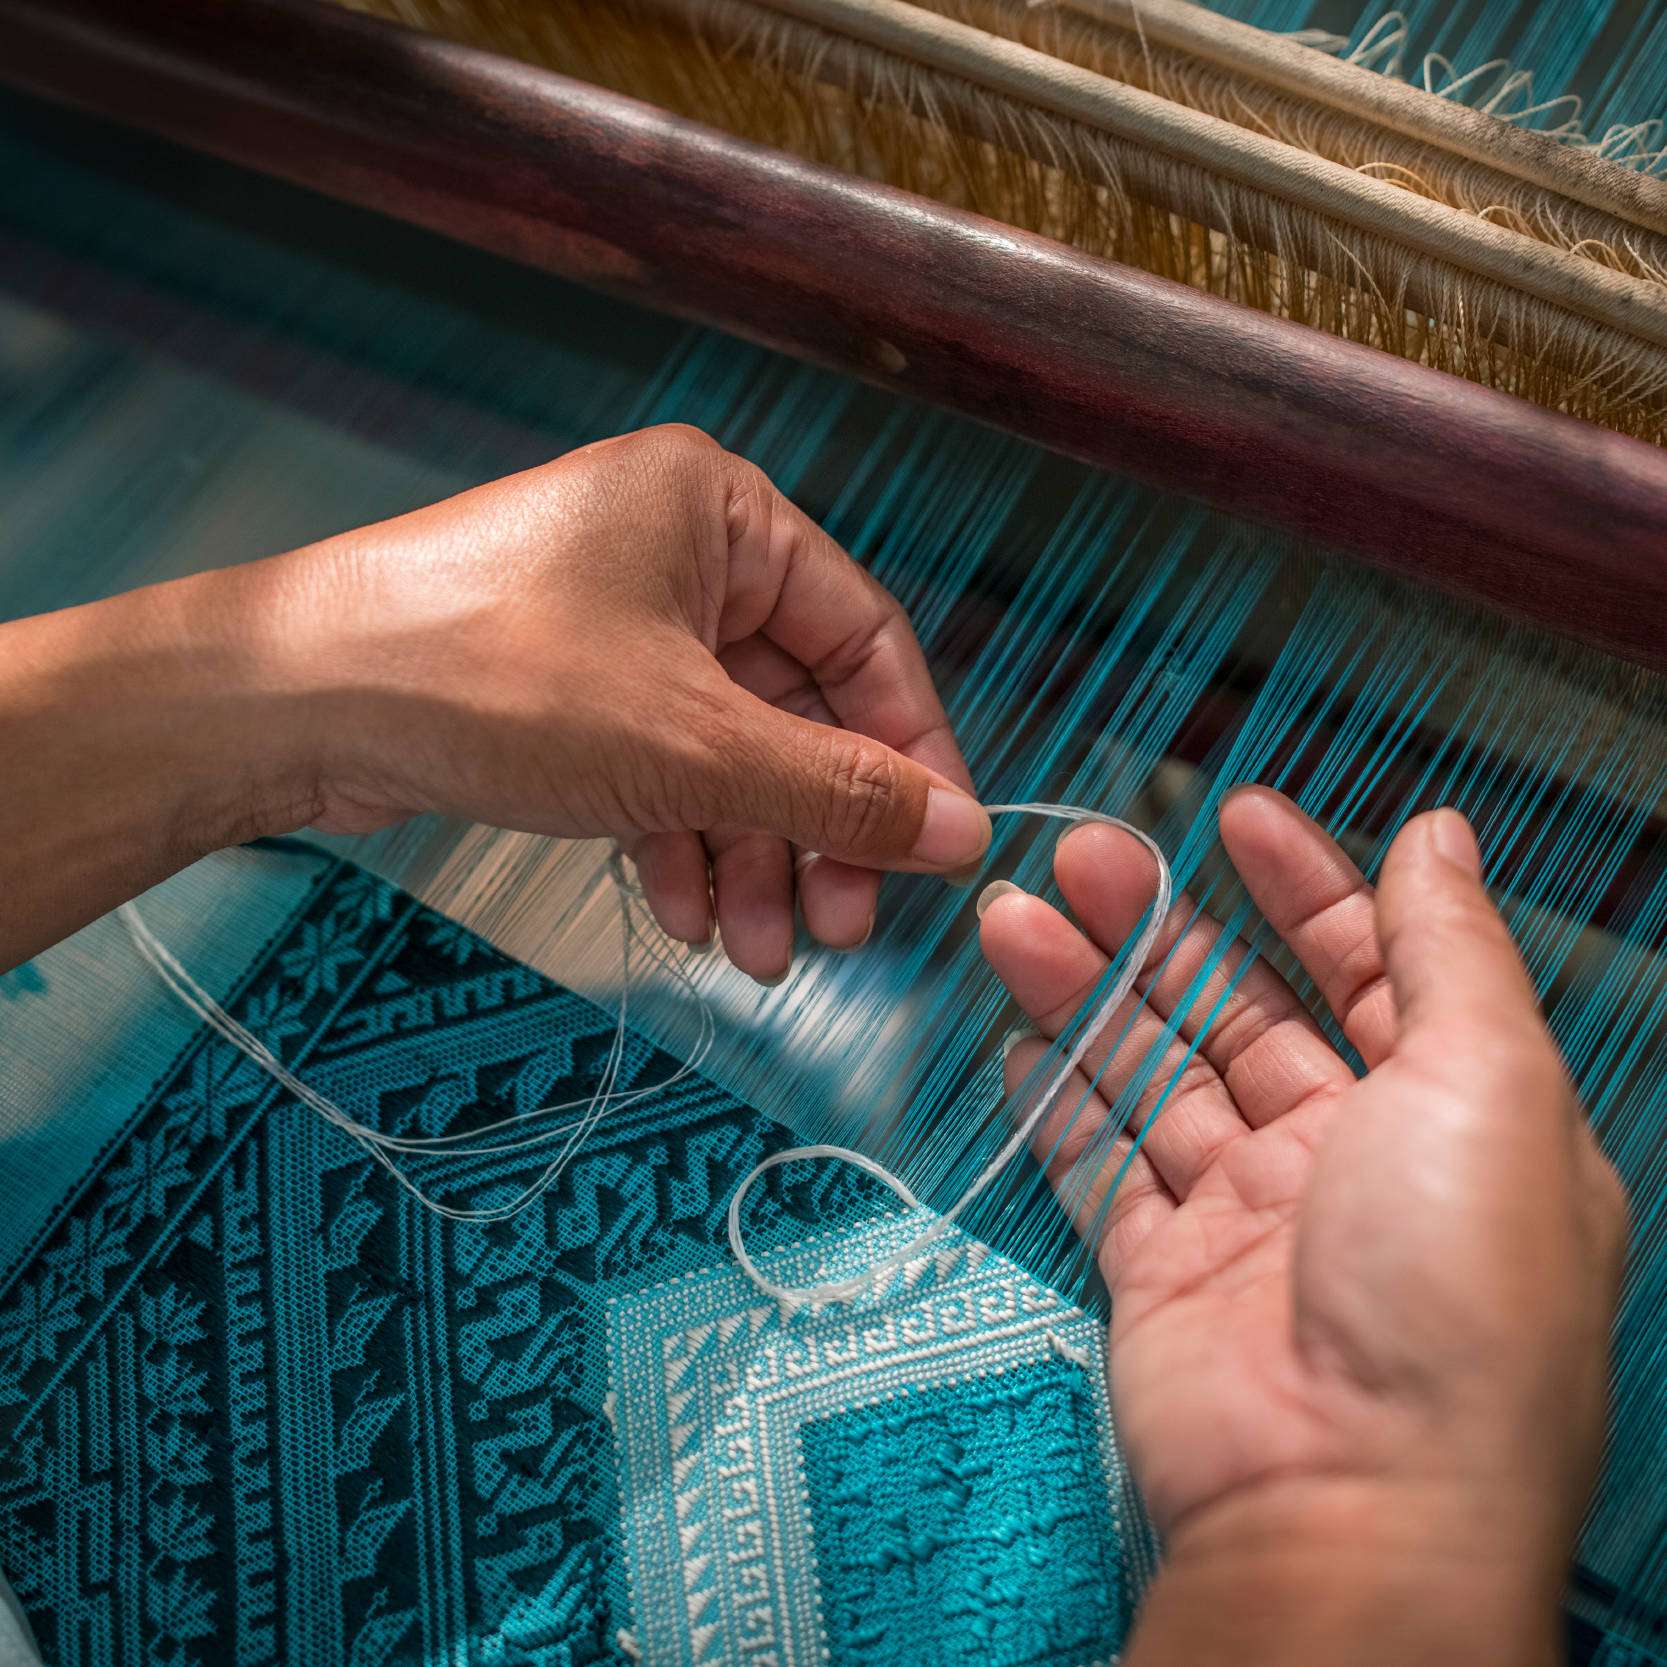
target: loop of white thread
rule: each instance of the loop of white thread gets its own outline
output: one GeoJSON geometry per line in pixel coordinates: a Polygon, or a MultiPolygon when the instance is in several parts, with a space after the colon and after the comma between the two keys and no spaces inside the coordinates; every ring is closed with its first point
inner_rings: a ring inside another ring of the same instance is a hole
{"type": "MultiPolygon", "coordinates": [[[[292,1073],[264,1043],[223,1009],[152,931],[132,902],[115,911],[141,954],[180,1001],[311,1110],[354,1140],[424,1207],[447,1219],[484,1225],[511,1217],[554,1185],[589,1134],[606,1115],[670,1087],[700,1068],[716,1037],[712,1008],[684,966],[635,930],[632,908],[642,895],[626,878],[618,852],[609,865],[620,909],[622,968],[621,991],[613,1038],[598,1084],[588,1098],[558,1102],[458,1133],[424,1137],[396,1137],[362,1123],[292,1073]],[[631,949],[637,944],[682,984],[699,1011],[698,1037],[689,1059],[661,1081],[621,1094],[615,1090],[626,1052],[631,949]],[[399,1168],[392,1155],[494,1156],[550,1144],[566,1135],[566,1143],[541,1173],[510,1201],[490,1208],[457,1209],[429,1195],[399,1168]],[[465,1143],[583,1107],[573,1121],[514,1140],[465,1143]]],[[[728,1240],[738,1265],[762,1292],[790,1307],[853,1299],[872,1289],[885,1271],[917,1259],[995,1179],[1020,1150],[1133,987],[1169,912],[1173,882],[1161,847],[1141,829],[1119,818],[1068,805],[1035,802],[985,807],[989,816],[1029,814],[1077,823],[1096,822],[1127,832],[1151,853],[1159,870],[1150,916],[1094,1020],[1090,1022],[1031,1111],[957,1201],[911,1241],[853,1277],[809,1287],[786,1287],[766,1277],[746,1249],[739,1216],[745,1197],[763,1174],[790,1163],[828,1157],[876,1177],[911,1209],[919,1202],[903,1181],[872,1158],[848,1148],[823,1143],[777,1152],[756,1166],[735,1189],[727,1213],[728,1240]]]]}
{"type": "Polygon", "coordinates": [[[636,933],[632,911],[641,894],[626,878],[617,852],[609,865],[619,904],[622,952],[621,991],[612,1042],[596,1087],[588,1097],[557,1102],[457,1133],[425,1137],[396,1137],[362,1123],[292,1073],[259,1038],[223,1009],[155,935],[132,902],[116,911],[138,950],[179,1000],[305,1105],[353,1139],[423,1206],[446,1219],[482,1224],[503,1220],[534,1201],[555,1183],[602,1117],[670,1087],[699,1069],[715,1038],[713,1011],[686,969],[649,938],[636,933]],[[631,950],[635,944],[675,976],[693,999],[700,1015],[696,1042],[688,1060],[669,1076],[634,1090],[619,1092],[616,1087],[626,1054],[631,950]],[[459,1210],[429,1195],[395,1164],[392,1154],[441,1155],[458,1158],[492,1156],[551,1144],[565,1136],[567,1141],[543,1171],[508,1203],[488,1208],[459,1210]],[[579,1109],[574,1120],[515,1139],[469,1144],[503,1130],[523,1130],[536,1121],[579,1109]]]}
{"type": "Polygon", "coordinates": [[[825,1157],[851,1164],[885,1183],[908,1206],[918,1202],[904,1182],[876,1161],[844,1147],[813,1145],[779,1152],[761,1162],[740,1183],[730,1201],[727,1217],[728,1244],[740,1268],[761,1292],[789,1308],[851,1300],[872,1290],[883,1274],[917,1259],[1005,1169],[1029,1138],[1133,988],[1171,911],[1172,874],[1162,850],[1147,833],[1122,819],[1081,808],[1051,803],[1034,802],[986,807],[988,815],[1031,814],[1077,823],[1095,822],[1116,828],[1132,836],[1155,857],[1158,875],[1149,917],[1100,1007],[1062,1063],[1030,1112],[1016,1123],[1007,1141],[955,1202],[912,1240],[852,1277],[805,1287],[784,1286],[765,1275],[746,1249],[740,1218],[744,1198],[767,1171],[790,1163],[825,1157]]]}

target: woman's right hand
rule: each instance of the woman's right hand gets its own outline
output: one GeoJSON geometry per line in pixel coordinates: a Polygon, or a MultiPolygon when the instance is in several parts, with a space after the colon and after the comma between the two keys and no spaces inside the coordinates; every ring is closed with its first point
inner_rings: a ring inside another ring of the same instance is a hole
{"type": "Polygon", "coordinates": [[[991,837],[920,647],[898,602],[755,467],[691,428],[668,426],[619,436],[435,504],[286,553],[0,627],[0,846],[16,903],[0,913],[0,969],[31,954],[212,849],[306,825],[359,833],[425,810],[549,836],[610,836],[633,854],[650,907],[670,935],[705,944],[717,923],[729,960],[765,984],[787,975],[797,907],[812,935],[834,948],[856,948],[873,927],[882,869],[953,873],[977,862],[991,837]]]}

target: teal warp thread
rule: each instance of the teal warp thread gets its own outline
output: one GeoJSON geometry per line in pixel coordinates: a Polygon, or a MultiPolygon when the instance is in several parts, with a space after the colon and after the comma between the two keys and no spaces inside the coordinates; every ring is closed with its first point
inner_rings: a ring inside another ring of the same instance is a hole
{"type": "MultiPolygon", "coordinates": [[[[496,301],[470,317],[410,285],[379,285],[309,252],[301,235],[280,248],[5,131],[0,196],[8,226],[89,266],[108,265],[310,349],[309,377],[337,413],[367,405],[388,438],[380,456],[227,387],[50,319],[49,354],[0,362],[0,482],[10,510],[0,533],[0,604],[7,612],[53,606],[148,576],[180,555],[192,525],[247,527],[251,548],[273,548],[397,510],[585,440],[653,420],[695,421],[781,479],[893,588],[918,622],[985,797],[1097,804],[1135,819],[1170,853],[1177,884],[1314,997],[1218,860],[1213,810],[1225,785],[1252,778],[1284,787],[1342,837],[1369,875],[1404,818],[1445,799],[1477,822],[1490,877],[1598,1131],[1634,1190],[1636,1238],[1616,1344],[1617,1426],[1575,1600],[1641,1640],[1657,1636],[1667,1578],[1656,1544],[1667,1468],[1657,1437],[1667,1405],[1667,1182],[1660,1083],[1667,1078],[1667,890],[1656,811],[1664,789],[1661,686],[1284,554],[1254,535],[959,424],[742,346],[627,313],[599,331],[595,302],[563,290],[540,337],[503,325],[496,301]],[[410,405],[335,379],[334,355],[454,402],[450,428],[414,423],[410,405]],[[243,470],[260,488],[231,521],[215,487],[243,470]],[[500,420],[522,423],[524,453],[507,451],[500,420]],[[622,357],[636,339],[657,343],[646,366],[622,357]]],[[[799,1139],[871,1151],[935,1206],[956,1199],[1007,1137],[990,1052],[1006,1008],[968,944],[965,899],[913,883],[890,886],[878,936],[863,958],[807,961],[784,988],[756,1000],[709,962],[690,973],[720,1022],[708,1067],[728,1087],[780,1113],[799,1139]]],[[[1546,82],[1587,95],[1590,127],[1659,109],[1667,68],[1659,8],[1468,3],[1408,8],[1409,39],[1467,66],[1507,50],[1546,82]]],[[[1030,1166],[1015,1164],[967,1210],[967,1229],[1067,1290],[1090,1278],[1069,1221],[1030,1166]]],[[[1160,1111],[1169,1069],[1144,1060],[1104,1128],[1137,1127],[1160,1111]]],[[[1001,829],[993,857],[1031,890],[1046,882],[1048,844],[1001,829]]],[[[645,979],[637,1018],[689,1057],[688,1029],[645,979]]],[[[1293,29],[1314,20],[1306,0],[1254,0],[1252,21],[1293,29]]],[[[587,988],[614,995],[612,921],[587,988]]],[[[420,829],[366,851],[397,874],[420,829]]],[[[1065,1184],[1081,1191],[1107,1151],[1092,1142],[1065,1184]]]]}

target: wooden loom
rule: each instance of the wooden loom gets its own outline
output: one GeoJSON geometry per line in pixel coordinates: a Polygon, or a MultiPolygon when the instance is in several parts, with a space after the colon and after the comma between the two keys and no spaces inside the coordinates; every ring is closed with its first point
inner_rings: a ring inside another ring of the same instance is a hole
{"type": "Polygon", "coordinates": [[[161,0],[140,9],[116,0],[0,0],[0,76],[29,92],[71,103],[531,265],[707,322],[1003,427],[1052,449],[1331,547],[1657,670],[1667,669],[1667,457],[1652,446],[972,215],[770,151],[597,87],[308,0],[161,0]]]}
{"type": "Polygon", "coordinates": [[[137,9],[116,0],[5,0],[0,5],[0,76],[27,91],[62,100],[554,272],[705,321],[1005,427],[1055,450],[1309,538],[1657,669],[1667,663],[1667,455],[1648,445],[958,211],[759,148],[594,86],[310,0],[167,0],[137,9]]]}

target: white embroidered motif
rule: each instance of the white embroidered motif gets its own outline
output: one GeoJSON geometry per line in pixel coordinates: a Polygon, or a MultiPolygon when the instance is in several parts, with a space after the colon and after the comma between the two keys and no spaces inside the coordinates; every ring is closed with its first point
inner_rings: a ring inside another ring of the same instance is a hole
{"type": "MultiPolygon", "coordinates": [[[[948,1228],[920,1259],[893,1269],[869,1297],[785,1314],[729,1262],[609,1304],[608,1348],[634,1635],[647,1662],[778,1667],[829,1660],[830,1568],[818,1568],[801,1437],[820,1422],[894,1403],[906,1419],[921,1397],[965,1386],[982,1394],[1041,1368],[1068,1375],[1086,1408],[1081,1444],[1094,1450],[1082,1465],[1114,1551],[1113,1607],[1126,1612],[1149,1566],[1147,1534],[1114,1441],[1104,1381],[1103,1323],[956,1228],[948,1228]]],[[[859,1228],[830,1232],[762,1259],[782,1284],[807,1285],[827,1275],[830,1264],[869,1266],[917,1236],[931,1215],[917,1208],[859,1228]]],[[[834,1660],[890,1661],[889,1652],[843,1649],[834,1660]]],[[[1045,1615],[1048,1592],[1034,1588],[1026,1600],[1045,1615]]]]}

